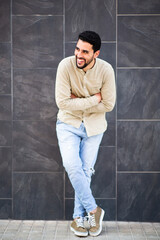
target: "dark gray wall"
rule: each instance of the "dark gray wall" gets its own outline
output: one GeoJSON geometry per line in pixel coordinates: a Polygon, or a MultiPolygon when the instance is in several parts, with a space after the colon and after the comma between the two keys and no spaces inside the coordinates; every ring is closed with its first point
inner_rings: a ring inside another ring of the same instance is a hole
{"type": "Polygon", "coordinates": [[[73,54],[78,33],[84,30],[95,30],[102,36],[102,49],[100,57],[111,63],[115,70],[117,78],[117,104],[113,112],[107,114],[109,126],[101,145],[96,166],[96,173],[93,177],[92,189],[98,204],[106,210],[105,220],[160,221],[160,107],[160,4],[159,0],[131,0],[80,0],[50,0],[46,1],[36,0],[0,0],[0,218],[27,219],[71,219],[73,207],[73,190],[63,169],[56,138],[55,127],[57,110],[54,97],[54,88],[57,65],[62,58],[73,54]]]}

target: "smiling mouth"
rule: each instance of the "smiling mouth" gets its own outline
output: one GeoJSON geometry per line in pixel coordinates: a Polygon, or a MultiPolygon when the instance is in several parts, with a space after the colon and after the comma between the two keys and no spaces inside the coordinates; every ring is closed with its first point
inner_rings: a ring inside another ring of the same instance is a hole
{"type": "Polygon", "coordinates": [[[83,59],[78,59],[77,57],[77,64],[82,64],[86,61],[83,59]]]}

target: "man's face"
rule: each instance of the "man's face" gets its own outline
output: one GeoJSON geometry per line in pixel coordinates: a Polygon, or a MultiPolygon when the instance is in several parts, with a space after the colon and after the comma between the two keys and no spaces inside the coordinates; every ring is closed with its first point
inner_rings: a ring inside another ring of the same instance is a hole
{"type": "Polygon", "coordinates": [[[79,39],[76,46],[74,54],[75,54],[76,60],[76,64],[78,68],[82,69],[86,72],[89,69],[93,67],[95,62],[95,58],[99,55],[99,51],[96,51],[95,54],[91,44],[87,42],[85,42],[79,39]]]}

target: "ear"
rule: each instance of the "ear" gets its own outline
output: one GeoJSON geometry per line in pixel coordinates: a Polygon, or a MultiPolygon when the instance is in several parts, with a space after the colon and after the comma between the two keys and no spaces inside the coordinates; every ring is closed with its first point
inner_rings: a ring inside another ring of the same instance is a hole
{"type": "Polygon", "coordinates": [[[100,50],[97,50],[94,54],[94,58],[97,58],[99,56],[100,52],[100,50]]]}

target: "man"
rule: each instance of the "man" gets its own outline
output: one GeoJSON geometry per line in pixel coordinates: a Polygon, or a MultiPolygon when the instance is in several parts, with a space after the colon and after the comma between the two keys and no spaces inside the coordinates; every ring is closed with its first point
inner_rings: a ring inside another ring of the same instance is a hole
{"type": "Polygon", "coordinates": [[[87,236],[89,232],[90,236],[95,236],[99,235],[102,229],[102,222],[104,214],[104,210],[98,207],[92,194],[90,186],[91,181],[91,177],[94,172],[94,167],[103,134],[107,127],[107,123],[105,117],[105,112],[110,112],[114,106],[116,97],[114,71],[110,64],[98,58],[100,52],[101,40],[97,33],[90,31],[85,31],[79,35],[78,41],[74,53],[76,55],[63,59],[58,66],[56,81],[56,102],[59,109],[56,129],[63,164],[75,191],[75,195],[73,219],[74,219],[71,225],[71,230],[78,236],[87,236]],[[86,211],[88,214],[90,225],[89,231],[85,228],[84,221],[84,215],[86,211]]]}

